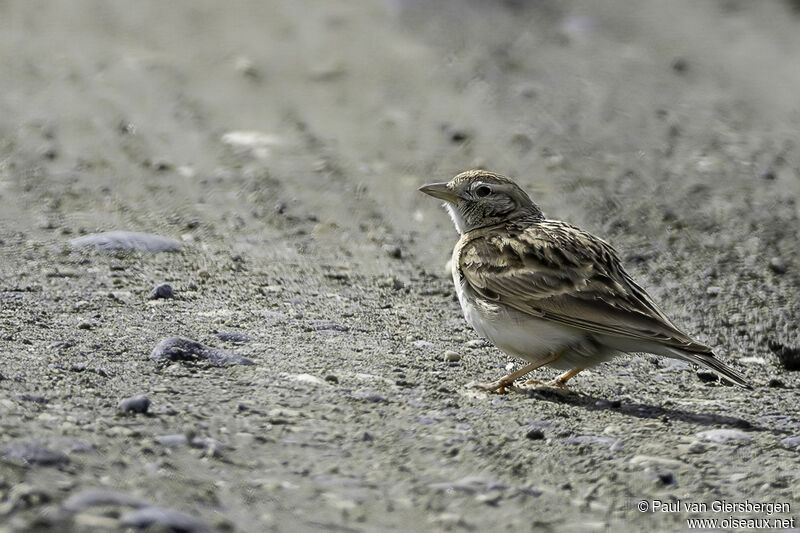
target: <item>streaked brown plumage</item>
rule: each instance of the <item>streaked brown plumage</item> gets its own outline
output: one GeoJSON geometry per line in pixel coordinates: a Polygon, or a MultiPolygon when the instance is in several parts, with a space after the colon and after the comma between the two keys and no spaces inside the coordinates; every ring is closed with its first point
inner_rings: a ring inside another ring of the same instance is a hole
{"type": "Polygon", "coordinates": [[[679,329],[625,271],[615,250],[603,240],[567,223],[547,219],[524,191],[508,178],[481,169],[458,174],[451,182],[422,186],[420,191],[443,200],[461,236],[454,250],[452,263],[454,283],[467,321],[478,331],[507,353],[521,357],[531,362],[526,367],[495,382],[478,386],[490,390],[503,390],[519,377],[540,366],[547,365],[569,371],[551,384],[560,386],[580,371],[608,360],[621,352],[649,352],[707,366],[728,380],[744,387],[749,387],[743,376],[717,360],[709,347],[694,340],[679,329]]]}

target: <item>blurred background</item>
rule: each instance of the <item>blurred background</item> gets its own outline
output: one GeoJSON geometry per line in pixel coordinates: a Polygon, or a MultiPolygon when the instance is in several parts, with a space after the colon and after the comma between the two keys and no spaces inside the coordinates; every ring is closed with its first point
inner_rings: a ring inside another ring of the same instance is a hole
{"type": "Polygon", "coordinates": [[[187,531],[398,531],[413,525],[439,530],[659,531],[685,530],[680,513],[640,513],[632,502],[692,495],[697,500],[796,502],[796,418],[800,310],[797,199],[800,187],[800,6],[789,0],[336,0],[314,1],[0,0],[0,532],[108,530],[170,517],[185,525],[186,515],[129,513],[130,495],[202,518],[204,525],[173,527],[187,531]],[[616,245],[627,268],[679,324],[754,382],[756,392],[723,387],[684,364],[636,354],[581,374],[574,396],[475,395],[462,386],[469,381],[494,379],[520,362],[481,342],[464,322],[445,266],[457,237],[446,214],[416,187],[480,166],[516,178],[548,216],[575,223],[616,245]],[[111,229],[155,233],[184,243],[176,254],[97,253],[72,248],[72,238],[111,229]],[[255,366],[157,365],[149,356],[161,339],[178,335],[248,357],[255,366]],[[121,414],[120,401],[147,394],[148,416],[121,414]],[[150,300],[151,291],[166,282],[174,298],[150,300]]]}
{"type": "Polygon", "coordinates": [[[127,229],[189,233],[199,240],[221,232],[232,246],[271,233],[275,211],[316,218],[318,234],[335,225],[331,250],[367,223],[377,239],[407,240],[415,232],[448,231],[414,250],[428,263],[447,255],[427,251],[453,239],[446,221],[415,187],[478,166],[513,176],[529,189],[548,215],[589,226],[605,235],[626,234],[632,225],[648,240],[662,236],[665,221],[686,223],[717,235],[740,216],[752,216],[754,226],[772,225],[775,210],[794,221],[795,209],[780,203],[799,192],[798,159],[800,15],[791,1],[626,2],[556,1],[378,0],[350,2],[107,2],[1,2],[0,7],[0,204],[5,228],[45,227],[64,232],[127,229]],[[236,231],[214,230],[222,223],[236,231]]]}

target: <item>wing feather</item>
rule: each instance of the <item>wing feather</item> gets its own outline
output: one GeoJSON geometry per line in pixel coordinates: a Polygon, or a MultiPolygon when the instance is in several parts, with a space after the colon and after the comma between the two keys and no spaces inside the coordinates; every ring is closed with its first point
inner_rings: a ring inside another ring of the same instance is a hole
{"type": "Polygon", "coordinates": [[[480,232],[462,245],[459,257],[459,266],[464,279],[474,291],[485,298],[502,302],[522,312],[595,333],[660,344],[697,353],[711,353],[710,348],[692,339],[676,327],[624,270],[614,249],[604,241],[573,226],[561,222],[545,220],[522,228],[510,229],[514,238],[509,238],[509,227],[480,232]]]}

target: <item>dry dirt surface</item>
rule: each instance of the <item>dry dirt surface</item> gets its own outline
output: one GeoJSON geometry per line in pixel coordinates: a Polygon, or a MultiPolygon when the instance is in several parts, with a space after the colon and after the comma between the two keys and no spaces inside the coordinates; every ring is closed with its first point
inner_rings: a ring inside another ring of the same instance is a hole
{"type": "Polygon", "coordinates": [[[789,1],[436,1],[5,1],[0,6],[0,533],[31,531],[90,532],[147,529],[158,531],[685,531],[691,518],[716,519],[719,530],[737,529],[729,519],[769,519],[771,527],[800,528],[800,440],[798,196],[800,192],[800,12],[789,1]],[[722,385],[706,372],[647,354],[633,354],[579,375],[568,393],[486,394],[464,388],[467,381],[492,379],[523,363],[486,344],[464,323],[445,265],[457,236],[445,213],[416,187],[479,166],[516,177],[549,216],[573,222],[614,243],[629,270],[675,320],[753,382],[753,391],[722,385]]]}

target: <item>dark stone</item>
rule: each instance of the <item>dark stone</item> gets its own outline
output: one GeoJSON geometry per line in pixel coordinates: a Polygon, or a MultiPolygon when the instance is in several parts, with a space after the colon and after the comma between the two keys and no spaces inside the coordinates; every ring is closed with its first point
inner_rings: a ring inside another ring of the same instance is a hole
{"type": "Polygon", "coordinates": [[[382,248],[386,255],[392,258],[400,259],[404,256],[403,251],[401,247],[397,245],[387,244],[383,244],[382,248]]]}
{"type": "Polygon", "coordinates": [[[449,133],[450,140],[455,143],[462,143],[468,140],[470,136],[468,132],[461,130],[454,130],[449,133]]]}
{"type": "Polygon", "coordinates": [[[188,514],[178,511],[162,507],[150,506],[127,512],[121,516],[120,520],[123,526],[141,529],[154,528],[177,532],[185,533],[206,532],[212,530],[208,525],[188,514]]]}
{"type": "Polygon", "coordinates": [[[41,154],[44,159],[50,160],[54,160],[58,157],[59,153],[57,148],[53,145],[49,145],[41,148],[41,154]]]}
{"type": "Polygon", "coordinates": [[[70,244],[76,248],[92,247],[102,251],[120,250],[129,251],[143,251],[153,253],[179,251],[182,247],[181,243],[172,239],[153,234],[124,231],[112,231],[102,233],[92,234],[70,240],[70,244]]]}
{"type": "Polygon", "coordinates": [[[666,486],[671,485],[677,485],[676,479],[673,473],[670,472],[658,473],[658,480],[661,484],[666,486]]]}
{"type": "Polygon", "coordinates": [[[120,412],[125,413],[136,413],[143,414],[147,413],[150,405],[150,401],[148,397],[144,395],[137,395],[121,400],[117,407],[120,412]]]}
{"type": "Polygon", "coordinates": [[[787,272],[788,268],[785,261],[779,257],[770,258],[769,267],[772,272],[776,274],[784,274],[787,272]]]}
{"type": "Polygon", "coordinates": [[[545,439],[545,435],[543,431],[537,428],[532,429],[528,430],[525,436],[527,439],[534,440],[541,440],[545,439]]]}
{"type": "Polygon", "coordinates": [[[676,58],[672,63],[671,67],[676,73],[683,74],[687,72],[689,68],[689,62],[684,58],[676,58]]]}
{"type": "Polygon", "coordinates": [[[63,504],[64,509],[71,512],[76,512],[84,510],[91,507],[100,506],[123,506],[140,508],[146,506],[146,503],[138,499],[128,495],[104,489],[100,490],[86,490],[76,494],[71,495],[63,504]]]}
{"type": "Polygon", "coordinates": [[[163,340],[156,346],[151,355],[151,359],[158,361],[168,360],[171,361],[181,361],[196,362],[200,360],[206,360],[221,365],[235,364],[246,365],[252,365],[256,363],[245,357],[230,353],[214,348],[210,347],[188,339],[177,337],[171,337],[163,340]]]}
{"type": "Polygon", "coordinates": [[[703,382],[715,382],[719,381],[719,376],[715,373],[711,371],[703,369],[701,369],[696,372],[697,377],[703,382]]]}
{"type": "Polygon", "coordinates": [[[775,378],[771,378],[769,382],[768,383],[768,387],[773,388],[785,388],[785,384],[779,379],[775,378]]]}
{"type": "Polygon", "coordinates": [[[0,457],[12,463],[22,466],[57,466],[69,463],[69,457],[63,452],[47,448],[39,442],[32,441],[30,442],[15,442],[7,445],[0,453],[0,457]]]}
{"type": "Polygon", "coordinates": [[[800,370],[800,348],[794,347],[790,347],[776,341],[771,340],[767,343],[770,350],[777,355],[781,363],[786,370],[793,371],[800,370]]]}
{"type": "Polygon", "coordinates": [[[172,287],[168,284],[164,283],[157,286],[152,290],[147,299],[167,299],[174,298],[174,292],[172,287]]]}

